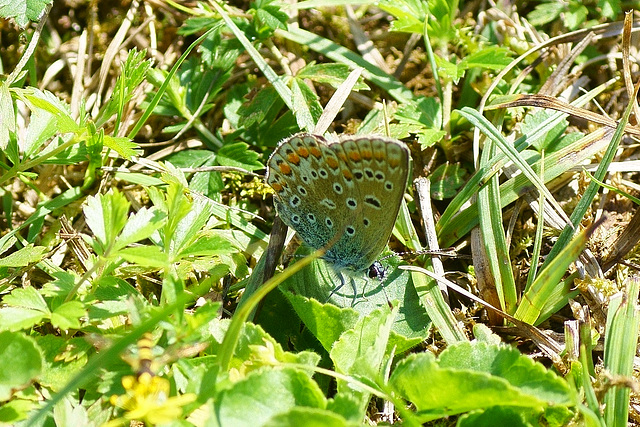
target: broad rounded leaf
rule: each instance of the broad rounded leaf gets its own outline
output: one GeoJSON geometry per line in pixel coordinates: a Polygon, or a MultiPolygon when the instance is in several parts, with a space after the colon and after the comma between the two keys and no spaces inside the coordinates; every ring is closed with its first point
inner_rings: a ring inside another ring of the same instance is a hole
{"type": "Polygon", "coordinates": [[[37,345],[34,339],[23,334],[5,331],[0,334],[0,359],[6,363],[0,363],[0,401],[5,401],[10,398],[14,389],[20,388],[26,386],[36,377],[41,373],[43,364],[41,351],[37,345]]]}

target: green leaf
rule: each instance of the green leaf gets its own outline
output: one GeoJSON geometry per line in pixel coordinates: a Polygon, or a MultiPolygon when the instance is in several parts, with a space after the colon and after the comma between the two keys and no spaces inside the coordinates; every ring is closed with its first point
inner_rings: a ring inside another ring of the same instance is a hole
{"type": "Polygon", "coordinates": [[[24,153],[24,158],[31,158],[33,154],[40,150],[42,150],[43,144],[52,138],[58,131],[56,116],[50,112],[43,109],[34,109],[29,118],[29,123],[25,140],[24,153]]]}
{"type": "Polygon", "coordinates": [[[305,407],[295,407],[287,412],[274,416],[263,425],[266,427],[284,427],[288,426],[293,427],[297,426],[314,427],[345,427],[349,425],[344,418],[331,411],[321,409],[305,407]]]}
{"type": "Polygon", "coordinates": [[[338,372],[374,380],[380,376],[380,370],[390,333],[392,324],[397,314],[397,307],[393,311],[386,306],[373,311],[368,315],[360,318],[354,327],[348,330],[340,336],[339,340],[335,342],[330,352],[331,357],[338,372]]]}
{"type": "Polygon", "coordinates": [[[237,125],[247,129],[254,124],[263,122],[265,118],[272,108],[280,110],[283,104],[274,87],[268,86],[259,91],[252,97],[250,101],[242,105],[238,110],[238,114],[240,118],[237,125]]]}
{"type": "Polygon", "coordinates": [[[209,256],[227,254],[234,252],[236,250],[227,239],[219,235],[213,235],[209,236],[204,236],[197,239],[194,243],[183,249],[180,253],[180,257],[199,256],[209,256]]]}
{"type": "Polygon", "coordinates": [[[460,342],[449,346],[437,360],[434,355],[427,353],[414,354],[401,361],[391,375],[390,383],[398,393],[414,404],[423,421],[439,418],[439,417],[498,406],[507,406],[529,410],[540,411],[550,405],[559,405],[572,406],[576,404],[576,395],[564,380],[513,348],[503,345],[495,345],[482,342],[460,342]]]}
{"type": "Polygon", "coordinates": [[[517,411],[512,408],[496,406],[483,411],[475,411],[460,417],[455,427],[483,427],[500,426],[498,425],[513,427],[532,427],[532,425],[526,422],[524,417],[521,411],[517,411]]]}
{"type": "Polygon", "coordinates": [[[296,120],[297,124],[299,128],[310,132],[313,131],[319,117],[318,110],[321,110],[317,95],[310,90],[304,81],[296,79],[291,80],[292,104],[292,111],[296,120]]]}
{"type": "Polygon", "coordinates": [[[222,391],[215,400],[215,413],[219,425],[256,427],[265,426],[273,418],[279,415],[287,413],[295,407],[302,407],[322,409],[326,407],[326,401],[322,392],[318,386],[310,377],[308,373],[288,368],[254,371],[245,378],[233,384],[232,388],[222,391]]]}
{"type": "Polygon", "coordinates": [[[564,23],[570,30],[574,30],[580,27],[583,27],[589,12],[585,6],[578,2],[569,2],[568,6],[570,10],[565,13],[564,23]]]}
{"type": "Polygon", "coordinates": [[[322,304],[314,299],[309,299],[302,296],[286,292],[285,295],[294,307],[298,315],[307,327],[320,342],[326,351],[329,352],[334,344],[345,331],[354,327],[360,315],[355,310],[348,308],[340,308],[332,304],[322,304]]]}
{"type": "Polygon", "coordinates": [[[532,25],[537,26],[543,25],[558,19],[565,8],[565,4],[561,2],[551,2],[547,3],[543,3],[536,5],[533,11],[529,13],[527,17],[529,21],[532,25]]]}
{"type": "Polygon", "coordinates": [[[18,1],[0,0],[0,17],[9,18],[15,18],[16,23],[21,27],[25,27],[28,23],[30,21],[34,22],[39,20],[43,13],[46,6],[52,2],[52,0],[28,0],[18,1]]]}
{"type": "Polygon", "coordinates": [[[253,150],[250,150],[248,144],[241,142],[236,142],[238,143],[226,144],[218,150],[217,160],[220,165],[238,167],[251,171],[263,168],[264,166],[258,160],[260,155],[253,150]]]}
{"type": "Polygon", "coordinates": [[[62,330],[75,329],[79,329],[81,325],[80,318],[85,317],[87,313],[82,302],[78,301],[69,301],[54,309],[51,315],[51,322],[53,326],[62,330]]]}
{"type": "Polygon", "coordinates": [[[115,241],[114,250],[118,250],[127,246],[132,243],[140,241],[147,238],[166,223],[166,213],[153,206],[152,208],[143,208],[134,214],[129,216],[128,221],[115,241]]]}
{"type": "Polygon", "coordinates": [[[130,204],[120,192],[114,189],[105,194],[100,194],[94,197],[87,197],[87,203],[83,209],[87,224],[93,233],[95,237],[93,248],[99,255],[104,255],[109,250],[128,221],[127,214],[130,204]]]}
{"type": "Polygon", "coordinates": [[[615,20],[617,16],[621,13],[621,3],[617,0],[598,0],[598,7],[601,11],[602,15],[612,21],[615,20]]]}
{"type": "MultiPolygon", "coordinates": [[[[354,328],[345,332],[333,346],[330,352],[330,356],[333,361],[337,372],[347,374],[364,382],[382,382],[384,376],[383,369],[387,346],[390,336],[393,323],[398,312],[398,307],[390,310],[388,306],[384,306],[359,319],[354,328]]],[[[359,408],[363,416],[371,394],[353,387],[345,381],[338,380],[338,394],[352,395],[359,400],[359,408]]]]}
{"type": "Polygon", "coordinates": [[[168,254],[159,247],[154,245],[155,246],[137,246],[121,249],[118,253],[121,257],[131,263],[134,263],[144,267],[165,268],[169,267],[171,264],[168,254]]]}
{"type": "Polygon", "coordinates": [[[269,5],[261,8],[256,11],[256,18],[258,22],[264,25],[273,30],[280,28],[281,29],[285,29],[288,16],[285,12],[281,11],[277,6],[273,5],[269,5]]]}
{"type": "Polygon", "coordinates": [[[4,423],[6,425],[19,425],[18,422],[26,419],[29,412],[37,407],[36,400],[27,400],[15,399],[8,402],[4,402],[0,407],[0,423],[4,423]]]}
{"type": "MultiPolygon", "coordinates": [[[[108,120],[115,114],[122,115],[122,110],[133,97],[135,89],[140,86],[152,64],[152,59],[145,59],[146,55],[146,50],[138,51],[135,47],[128,52],[127,58],[121,66],[121,73],[117,80],[112,94],[103,106],[99,117],[96,121],[99,127],[108,120]]],[[[105,142],[106,145],[111,147],[126,158],[122,153],[105,142]]]]}
{"type": "Polygon", "coordinates": [[[16,95],[24,101],[33,112],[38,109],[42,109],[54,115],[57,120],[57,130],[59,134],[76,132],[82,130],[71,115],[70,109],[69,105],[64,102],[49,91],[42,91],[34,87],[29,87],[22,89],[13,89],[16,95]]]}
{"type": "Polygon", "coordinates": [[[48,313],[37,310],[17,307],[6,307],[0,309],[0,330],[16,331],[30,328],[40,323],[44,317],[48,317],[48,313]]]}
{"type": "Polygon", "coordinates": [[[130,160],[133,156],[137,156],[142,154],[142,150],[137,148],[140,147],[130,139],[126,137],[116,137],[105,135],[103,139],[103,144],[107,147],[112,149],[125,159],[130,160]]]}
{"type": "Polygon", "coordinates": [[[0,123],[0,150],[6,150],[9,143],[10,134],[15,134],[16,130],[16,123],[15,112],[11,95],[5,81],[0,81],[0,115],[3,119],[0,123]]]}
{"type": "Polygon", "coordinates": [[[9,306],[27,308],[44,312],[48,312],[49,310],[45,301],[35,288],[31,287],[25,288],[16,288],[8,295],[3,298],[3,303],[9,306]]]}
{"type": "Polygon", "coordinates": [[[55,392],[59,391],[69,380],[71,380],[88,361],[88,354],[92,349],[91,345],[83,338],[74,338],[67,340],[50,334],[36,337],[37,343],[44,353],[44,368],[42,373],[38,379],[39,384],[49,388],[55,392]]]}
{"type": "MultiPolygon", "coordinates": [[[[304,67],[296,74],[296,78],[300,80],[308,79],[320,83],[328,84],[336,88],[346,80],[351,71],[347,65],[335,63],[326,63],[320,64],[310,63],[304,67]]],[[[353,90],[369,90],[369,87],[360,78],[357,83],[353,86],[353,90]]]]}
{"type": "MultiPolygon", "coordinates": [[[[312,299],[300,298],[292,298],[286,294],[298,315],[313,334],[318,338],[328,351],[338,336],[344,332],[343,326],[347,328],[353,327],[353,310],[364,316],[381,307],[387,307],[391,301],[399,301],[399,313],[393,325],[394,334],[390,345],[396,345],[398,352],[406,351],[427,336],[431,321],[421,305],[409,273],[397,268],[399,260],[392,258],[382,261],[383,267],[388,273],[381,283],[379,278],[368,279],[364,273],[348,274],[342,275],[345,283],[340,289],[335,290],[342,282],[332,267],[322,260],[316,260],[282,284],[281,288],[312,299]],[[347,308],[340,312],[339,322],[331,321],[328,319],[337,315],[334,305],[347,308]],[[329,302],[332,304],[320,304],[316,301],[329,302]],[[355,303],[354,296],[353,284],[356,288],[355,303]]],[[[302,248],[298,254],[308,253],[308,248],[302,248]]]]}
{"type": "Polygon", "coordinates": [[[0,267],[23,267],[40,261],[45,253],[47,252],[47,248],[42,246],[33,246],[31,244],[11,254],[0,259],[0,267]]]}
{"type": "Polygon", "coordinates": [[[0,333],[0,359],[6,362],[0,364],[0,401],[6,401],[12,396],[14,389],[21,388],[27,385],[41,373],[43,363],[42,354],[34,339],[23,334],[5,331],[0,333]]]}
{"type": "Polygon", "coordinates": [[[457,193],[459,188],[465,184],[468,175],[468,171],[462,167],[460,163],[450,164],[448,162],[441,165],[433,171],[429,178],[431,181],[431,197],[436,200],[441,200],[454,197],[457,193]]]}
{"type": "Polygon", "coordinates": [[[384,0],[379,3],[379,7],[396,18],[392,23],[391,30],[394,31],[411,33],[422,34],[424,30],[424,23],[429,12],[428,6],[427,2],[423,2],[418,0],[384,0]]]}
{"type": "Polygon", "coordinates": [[[459,63],[459,67],[467,69],[477,67],[484,69],[488,69],[496,71],[500,71],[512,62],[511,56],[511,52],[509,49],[496,46],[489,46],[491,47],[486,47],[463,58],[459,63]]]}

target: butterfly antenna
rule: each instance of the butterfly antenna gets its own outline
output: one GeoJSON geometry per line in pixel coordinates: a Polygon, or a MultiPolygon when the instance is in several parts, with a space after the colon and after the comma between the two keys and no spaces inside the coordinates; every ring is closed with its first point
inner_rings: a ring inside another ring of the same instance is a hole
{"type": "Polygon", "coordinates": [[[385,127],[385,133],[387,137],[391,137],[390,136],[389,119],[387,111],[387,107],[386,100],[383,100],[383,115],[385,127]]]}

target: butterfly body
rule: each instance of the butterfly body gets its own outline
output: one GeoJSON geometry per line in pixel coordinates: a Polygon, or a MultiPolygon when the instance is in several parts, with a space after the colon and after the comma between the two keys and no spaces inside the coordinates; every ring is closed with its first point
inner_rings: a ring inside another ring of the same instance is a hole
{"type": "Polygon", "coordinates": [[[275,205],[280,216],[286,224],[296,230],[306,244],[315,249],[326,248],[324,258],[337,270],[365,271],[373,264],[387,243],[393,228],[403,196],[409,169],[409,149],[397,140],[383,137],[349,137],[333,143],[327,142],[323,137],[301,132],[281,142],[269,159],[266,182],[275,190],[275,205]]]}

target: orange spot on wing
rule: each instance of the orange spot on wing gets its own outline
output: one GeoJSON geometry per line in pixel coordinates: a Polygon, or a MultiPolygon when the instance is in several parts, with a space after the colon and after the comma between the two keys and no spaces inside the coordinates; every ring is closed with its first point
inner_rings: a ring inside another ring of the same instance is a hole
{"type": "Polygon", "coordinates": [[[270,184],[274,191],[278,193],[281,193],[283,190],[284,192],[284,187],[281,183],[277,182],[274,182],[270,184]]]}
{"type": "Polygon", "coordinates": [[[314,157],[318,159],[322,156],[322,152],[321,151],[318,147],[314,146],[312,147],[310,147],[309,150],[314,157]]]}
{"type": "Polygon", "coordinates": [[[343,175],[346,180],[349,181],[353,180],[353,175],[350,170],[346,169],[343,169],[342,172],[343,175]]]}
{"type": "Polygon", "coordinates": [[[292,152],[287,155],[287,160],[291,163],[295,165],[298,165],[300,162],[300,157],[295,153],[292,152]]]}
{"type": "Polygon", "coordinates": [[[308,149],[305,147],[299,147],[297,151],[297,154],[301,157],[306,159],[309,155],[310,154],[308,149]]]}
{"type": "Polygon", "coordinates": [[[282,174],[283,173],[285,175],[291,175],[292,171],[291,167],[286,163],[282,162],[284,163],[280,163],[278,166],[282,174]]]}
{"type": "Polygon", "coordinates": [[[353,150],[349,152],[349,157],[352,161],[357,162],[361,161],[362,160],[359,152],[354,150],[353,150]]]}
{"type": "Polygon", "coordinates": [[[339,162],[333,157],[327,157],[326,159],[326,163],[330,168],[335,170],[336,169],[339,167],[339,162]]]}

